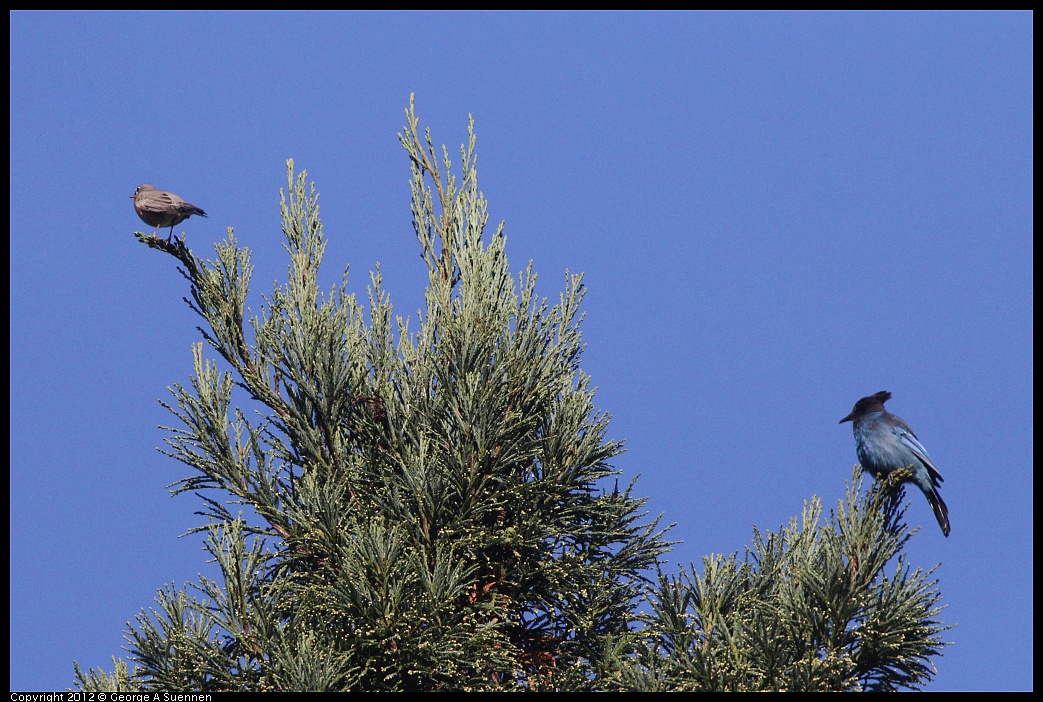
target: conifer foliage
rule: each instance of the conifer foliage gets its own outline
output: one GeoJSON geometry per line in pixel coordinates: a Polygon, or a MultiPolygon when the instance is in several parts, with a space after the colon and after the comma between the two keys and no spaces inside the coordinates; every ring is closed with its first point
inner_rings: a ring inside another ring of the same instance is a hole
{"type": "Polygon", "coordinates": [[[650,691],[891,691],[920,688],[936,674],[932,661],[943,649],[940,598],[932,572],[910,566],[903,550],[914,533],[904,522],[904,489],[881,483],[863,493],[861,470],[856,466],[845,498],[824,520],[821,499],[811,498],[800,517],[775,533],[754,531],[754,540],[744,557],[715,555],[704,557],[701,574],[692,566],[675,577],[661,573],[644,636],[635,649],[636,655],[622,658],[622,689],[650,691]]]}

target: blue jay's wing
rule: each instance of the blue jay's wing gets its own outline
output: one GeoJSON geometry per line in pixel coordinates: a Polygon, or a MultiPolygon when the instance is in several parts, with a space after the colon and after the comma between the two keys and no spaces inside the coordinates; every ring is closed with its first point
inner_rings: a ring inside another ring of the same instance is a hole
{"type": "Polygon", "coordinates": [[[927,469],[935,485],[944,480],[929,457],[926,450],[911,430],[903,424],[892,426],[901,443],[911,450],[915,457],[921,461],[927,469]]]}

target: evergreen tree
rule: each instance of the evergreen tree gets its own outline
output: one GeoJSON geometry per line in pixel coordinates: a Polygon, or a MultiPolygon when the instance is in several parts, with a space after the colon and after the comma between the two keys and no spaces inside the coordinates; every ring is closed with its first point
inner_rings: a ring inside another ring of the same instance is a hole
{"type": "Polygon", "coordinates": [[[676,576],[661,574],[638,654],[622,660],[621,675],[625,689],[655,691],[891,691],[921,688],[936,672],[931,661],[945,645],[939,636],[947,628],[938,622],[940,596],[931,572],[909,567],[902,549],[913,534],[902,521],[904,489],[883,483],[860,495],[862,476],[856,466],[847,495],[823,524],[821,500],[814,498],[805,506],[802,517],[777,533],[762,534],[755,529],[753,546],[744,557],[714,555],[704,558],[701,575],[692,567],[676,576]]]}
{"type": "Polygon", "coordinates": [[[168,585],[157,594],[158,609],[140,613],[126,635],[133,671],[117,659],[114,674],[76,669],[77,688],[92,691],[802,689],[917,686],[929,678],[929,657],[939,649],[936,592],[920,571],[910,577],[903,560],[890,580],[882,572],[909,537],[893,510],[866,509],[853,492],[847,504],[859,506],[826,529],[806,514],[805,525],[758,541],[755,564],[713,557],[702,576],[687,573],[650,582],[670,544],[629,487],[607,484],[618,472],[608,463],[622,448],[606,436],[608,418],[595,410],[589,378],[580,370],[582,279],[570,274],[555,305],[537,297],[531,266],[515,279],[508,268],[502,224],[489,236],[486,202],[477,186],[473,120],[456,177],[447,151],[419,133],[411,99],[401,140],[411,161],[413,223],[428,274],[426,305],[416,331],[394,313],[377,268],[368,291],[368,314],[343,282],[324,295],[316,282],[326,245],[315,190],[289,161],[281,217],[290,263],[286,284],[276,286],[257,315],[246,308],[251,274],[250,252],[230,233],[211,262],[196,257],[183,242],[136,233],[143,244],[176,257],[190,286],[190,306],[205,320],[200,333],[221,360],[204,359],[203,344],[194,345],[194,373],[188,386],[174,385],[167,453],[193,469],[172,491],[199,493],[206,522],[196,529],[221,573],[180,590],[168,585]],[[865,522],[858,544],[828,537],[865,522]],[[875,608],[859,630],[852,613],[875,608]]]}

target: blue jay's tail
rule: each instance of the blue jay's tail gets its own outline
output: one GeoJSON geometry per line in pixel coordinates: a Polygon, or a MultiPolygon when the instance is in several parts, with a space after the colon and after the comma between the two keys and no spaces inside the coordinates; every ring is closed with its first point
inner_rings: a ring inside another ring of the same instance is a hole
{"type": "Polygon", "coordinates": [[[948,515],[948,508],[940,496],[937,490],[932,487],[931,489],[926,489],[920,486],[931,506],[938,522],[943,532],[944,536],[948,537],[951,530],[948,515]]]}

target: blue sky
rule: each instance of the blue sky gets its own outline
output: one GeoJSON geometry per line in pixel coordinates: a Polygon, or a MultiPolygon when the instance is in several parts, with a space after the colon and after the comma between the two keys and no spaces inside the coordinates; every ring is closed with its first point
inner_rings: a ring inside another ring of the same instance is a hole
{"type": "Polygon", "coordinates": [[[616,464],[681,540],[666,562],[684,564],[749,544],[752,528],[778,529],[814,494],[835,506],[856,461],[851,426],[837,424],[859,397],[884,389],[895,393],[887,407],[913,426],[943,475],[953,532],[944,539],[922,495],[910,493],[911,563],[936,570],[951,629],[931,690],[1031,690],[1033,669],[1032,290],[1032,15],[1025,13],[896,14],[388,13],[363,14],[27,13],[10,14],[11,690],[61,690],[72,683],[72,664],[111,669],[125,627],[165,583],[183,584],[207,569],[198,537],[177,538],[197,522],[198,498],[166,492],[189,468],[156,452],[172,419],[157,401],[189,377],[197,320],[181,299],[188,291],[172,260],[136,242],[131,232],[144,230],[128,197],[141,182],[174,192],[210,213],[179,225],[195,253],[210,257],[230,225],[255,256],[253,308],[288,267],[279,229],[278,193],[289,157],[318,184],[329,243],[323,272],[328,287],[350,263],[349,289],[362,293],[378,261],[398,314],[415,316],[427,278],[410,222],[408,161],[397,140],[411,91],[423,124],[456,154],[471,113],[477,122],[479,182],[494,221],[506,220],[509,260],[517,271],[533,260],[542,294],[556,299],[567,270],[586,273],[585,368],[599,388],[596,406],[611,414],[610,437],[627,441],[616,464]]]}

